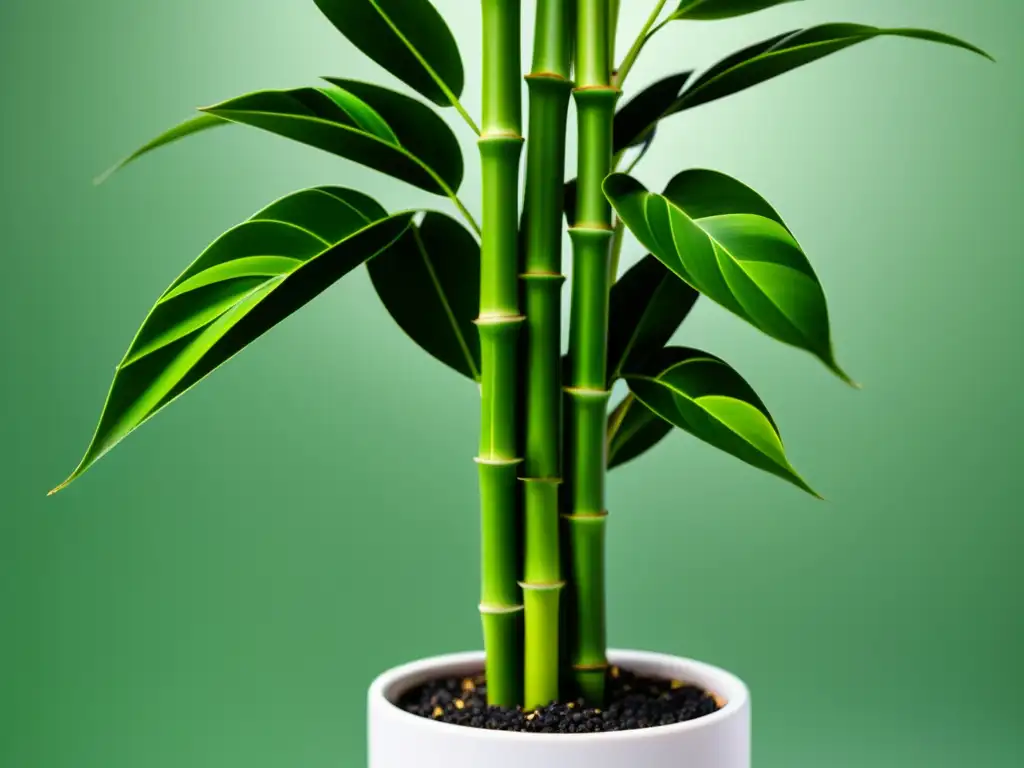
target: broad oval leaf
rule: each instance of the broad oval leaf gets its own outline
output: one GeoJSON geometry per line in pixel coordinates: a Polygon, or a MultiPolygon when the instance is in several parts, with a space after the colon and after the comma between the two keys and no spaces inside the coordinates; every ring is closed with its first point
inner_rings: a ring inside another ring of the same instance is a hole
{"type": "Polygon", "coordinates": [[[96,432],[79,466],[56,491],[73,481],[126,436],[269,329],[317,296],[334,282],[395,242],[411,224],[412,212],[389,216],[373,199],[352,190],[326,187],[302,191],[281,199],[221,236],[165,291],[143,323],[124,358],[118,366],[96,432]]]}
{"type": "Polygon", "coordinates": [[[712,67],[690,84],[672,109],[673,114],[738,92],[857,44],[879,37],[888,36],[918,39],[962,48],[991,59],[985,51],[960,39],[941,33],[923,29],[903,28],[882,28],[852,23],[831,23],[808,28],[765,40],[728,57],[712,67]]]}
{"type": "Polygon", "coordinates": [[[669,18],[674,19],[701,20],[717,20],[745,15],[797,0],[682,0],[680,6],[669,18]]]}
{"type": "Polygon", "coordinates": [[[461,95],[464,83],[463,65],[455,38],[440,14],[428,0],[316,0],[317,6],[339,31],[354,45],[378,64],[439,106],[449,106],[461,95]]]}
{"type": "Polygon", "coordinates": [[[651,194],[634,178],[621,174],[610,175],[605,184],[606,194],[625,224],[662,263],[697,290],[776,339],[811,352],[846,382],[853,383],[837,363],[832,349],[828,313],[823,290],[800,246],[770,204],[748,187],[723,174],[705,169],[681,172],[669,184],[663,195],[651,194]]]}
{"type": "Polygon", "coordinates": [[[424,104],[403,95],[369,84],[338,80],[347,87],[306,88],[255,92],[202,109],[206,113],[230,122],[253,126],[332,153],[390,175],[438,195],[451,196],[460,186],[463,174],[463,161],[457,140],[445,121],[424,104]]]}
{"type": "Polygon", "coordinates": [[[619,378],[624,370],[637,366],[653,353],[665,346],[691,311],[700,293],[681,280],[653,255],[647,255],[624,274],[611,288],[608,351],[609,386],[619,378]]]}
{"type": "Polygon", "coordinates": [[[367,266],[373,284],[384,305],[397,323],[418,345],[441,362],[473,380],[480,380],[480,357],[479,336],[474,323],[479,311],[480,248],[473,236],[458,222],[444,214],[429,212],[420,224],[413,224],[395,244],[371,260],[367,266]]]}
{"type": "Polygon", "coordinates": [[[763,403],[745,380],[721,359],[698,350],[670,347],[649,359],[642,370],[629,372],[626,378],[632,393],[647,407],[663,419],[703,441],[752,465],[784,479],[814,495],[818,495],[798,474],[787,458],[778,429],[763,403]]]}
{"type": "Polygon", "coordinates": [[[608,470],[613,469],[635,459],[655,446],[671,433],[673,425],[661,418],[630,393],[609,415],[608,426],[608,470]]]}

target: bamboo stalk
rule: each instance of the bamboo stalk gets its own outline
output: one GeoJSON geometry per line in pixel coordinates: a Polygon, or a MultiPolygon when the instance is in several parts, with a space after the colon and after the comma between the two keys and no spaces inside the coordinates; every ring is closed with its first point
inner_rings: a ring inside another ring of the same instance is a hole
{"type": "Polygon", "coordinates": [[[532,72],[526,78],[529,91],[529,121],[525,199],[525,261],[523,278],[526,315],[525,452],[524,479],[525,551],[524,596],[525,612],[525,706],[530,710],[559,699],[560,595],[563,587],[559,543],[559,511],[561,404],[561,357],[562,219],[564,212],[564,173],[568,107],[571,90],[571,19],[575,0],[538,0],[532,72]]]}
{"type": "Polygon", "coordinates": [[[618,91],[611,83],[610,33],[613,21],[608,0],[578,0],[576,52],[577,86],[574,95],[577,107],[579,144],[577,219],[570,231],[573,247],[573,272],[570,335],[571,382],[567,389],[570,429],[567,439],[570,462],[570,488],[571,510],[567,517],[571,558],[570,625],[573,629],[570,647],[574,681],[585,699],[596,704],[603,702],[607,663],[605,618],[604,567],[606,441],[605,434],[607,405],[610,394],[607,388],[607,347],[612,229],[611,209],[603,194],[602,183],[612,168],[612,128],[618,91]]]}
{"type": "Polygon", "coordinates": [[[482,0],[483,36],[483,116],[480,143],[483,195],[480,313],[477,323],[481,340],[481,437],[478,457],[481,503],[482,616],[489,704],[513,707],[521,702],[522,680],[522,592],[518,585],[519,563],[518,445],[516,416],[518,391],[518,333],[524,318],[520,315],[518,289],[518,201],[519,165],[522,149],[520,75],[521,0],[482,0]]]}

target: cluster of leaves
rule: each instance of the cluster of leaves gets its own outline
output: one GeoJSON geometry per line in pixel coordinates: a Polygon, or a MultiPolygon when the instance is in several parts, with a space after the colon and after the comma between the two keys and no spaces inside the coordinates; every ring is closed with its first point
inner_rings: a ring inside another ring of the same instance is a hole
{"type": "MultiPolygon", "coordinates": [[[[119,366],[94,437],[71,482],[119,441],[255,339],[356,268],[366,263],[377,294],[400,327],[428,353],[470,379],[480,379],[479,344],[473,323],[478,307],[480,256],[473,220],[458,196],[465,168],[460,144],[445,120],[424,102],[378,85],[329,77],[324,86],[252,93],[217,104],[145,145],[117,167],[187,136],[233,123],[255,127],[353,161],[451,201],[470,226],[439,211],[390,213],[363,193],[339,187],[308,189],[284,197],[217,239],[159,298],[119,366]]],[[[714,171],[692,170],[677,175],[660,195],[629,176],[615,173],[605,182],[606,193],[621,220],[650,253],[618,279],[612,290],[609,347],[609,385],[624,377],[631,391],[609,417],[609,467],[616,467],[647,451],[675,426],[745,461],[810,490],[787,461],[775,422],[750,386],[727,364],[711,354],[667,345],[702,294],[773,338],[811,352],[847,381],[833,354],[824,293],[795,237],[769,203],[742,183],[714,171]]],[[[613,129],[616,157],[646,153],[663,121],[687,110],[736,93],[851,46],[883,35],[916,38],[983,52],[955,38],[924,30],[879,28],[856,24],[827,24],[777,35],[730,55],[698,76],[688,70],[651,84],[618,111],[613,129]]],[[[322,12],[349,41],[409,87],[438,107],[453,107],[476,129],[459,102],[465,77],[456,41],[430,0],[315,0],[322,12]]],[[[683,0],[665,21],[724,19],[795,0],[683,0]]]]}

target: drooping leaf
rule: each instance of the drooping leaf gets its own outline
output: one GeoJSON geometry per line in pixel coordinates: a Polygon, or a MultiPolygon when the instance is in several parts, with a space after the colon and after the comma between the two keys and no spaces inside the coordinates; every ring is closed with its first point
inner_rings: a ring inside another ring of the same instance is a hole
{"type": "Polygon", "coordinates": [[[670,112],[686,83],[693,75],[692,70],[669,76],[648,86],[634,97],[620,109],[615,116],[613,150],[616,154],[624,150],[644,143],[655,131],[658,121],[670,112]]]}
{"type": "Polygon", "coordinates": [[[427,106],[413,99],[377,86],[338,80],[353,89],[333,87],[256,92],[205,108],[204,112],[227,121],[257,127],[357,162],[439,195],[449,195],[458,189],[462,181],[463,161],[457,140],[446,123],[427,106]]]}
{"type": "Polygon", "coordinates": [[[663,419],[703,441],[752,465],[784,479],[813,495],[817,495],[789,463],[776,425],[759,397],[739,374],[719,358],[693,349],[669,347],[648,359],[641,371],[629,371],[626,378],[633,394],[652,411],[663,419]]]}
{"type": "Polygon", "coordinates": [[[738,92],[857,44],[879,37],[888,36],[918,39],[962,48],[991,59],[985,51],[960,39],[941,33],[923,29],[903,28],[882,28],[852,23],[831,23],[808,28],[765,40],[728,57],[705,72],[688,86],[671,111],[676,113],[738,92]]]}
{"type": "Polygon", "coordinates": [[[770,204],[750,188],[719,172],[692,169],[674,177],[662,195],[651,194],[634,178],[618,173],[608,177],[604,187],[611,203],[632,232],[667,267],[700,292],[774,338],[813,353],[846,382],[853,383],[834,359],[825,294],[800,246],[770,204]]]}
{"type": "Polygon", "coordinates": [[[668,18],[673,19],[702,20],[716,20],[734,17],[752,13],[796,0],[681,0],[680,7],[668,18]]]}
{"type": "Polygon", "coordinates": [[[400,327],[421,347],[437,359],[465,376],[478,381],[480,377],[479,335],[473,323],[479,311],[480,248],[473,236],[458,222],[443,214],[430,212],[419,225],[413,224],[395,244],[371,260],[367,266],[372,281],[383,303],[400,327]]]}
{"type": "Polygon", "coordinates": [[[609,385],[619,378],[624,370],[639,365],[648,356],[665,346],[691,311],[700,293],[681,280],[653,255],[647,255],[624,274],[611,289],[608,350],[609,385]]]}
{"type": "Polygon", "coordinates": [[[671,433],[673,425],[663,419],[638,400],[631,392],[609,415],[608,426],[608,470],[613,469],[626,463],[647,452],[671,433]]]}
{"type": "Polygon", "coordinates": [[[147,316],[124,358],[118,366],[96,432],[79,466],[56,491],[73,481],[126,436],[262,334],[314,298],[334,282],[392,244],[410,226],[411,212],[389,216],[373,199],[352,190],[326,187],[302,191],[281,199],[221,236],[170,285],[147,316]]]}
{"type": "Polygon", "coordinates": [[[456,41],[441,15],[428,0],[316,0],[316,4],[337,29],[354,45],[378,64],[439,106],[448,106],[461,95],[464,82],[463,66],[456,41]]]}
{"type": "Polygon", "coordinates": [[[155,138],[112,167],[95,179],[97,185],[102,183],[113,174],[125,166],[150,152],[191,135],[228,124],[227,122],[218,117],[208,114],[200,114],[185,121],[155,138]]]}

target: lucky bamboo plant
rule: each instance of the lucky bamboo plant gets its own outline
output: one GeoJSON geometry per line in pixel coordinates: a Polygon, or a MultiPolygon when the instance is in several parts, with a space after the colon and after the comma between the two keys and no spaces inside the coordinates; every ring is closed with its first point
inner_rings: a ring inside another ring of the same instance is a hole
{"type": "Polygon", "coordinates": [[[701,34],[697,22],[742,16],[795,0],[659,0],[617,67],[614,61],[620,0],[537,0],[531,73],[527,74],[528,129],[522,136],[521,0],[482,0],[482,112],[478,122],[460,103],[465,74],[456,41],[430,0],[314,0],[323,13],[352,44],[435,107],[453,108],[479,146],[483,192],[479,223],[459,194],[465,161],[456,134],[429,104],[394,90],[345,78],[328,78],[325,86],[255,92],[211,106],[143,147],[120,165],[191,134],[230,124],[248,125],[309,145],[402,180],[451,203],[461,221],[437,210],[390,213],[379,202],[352,188],[329,186],[295,192],[271,204],[215,241],[161,295],[119,364],[93,440],[66,485],[139,426],[251,342],[350,272],[366,263],[375,290],[400,327],[428,353],[479,385],[482,409],[478,462],[482,521],[482,615],[489,703],[533,707],[570,695],[600,702],[606,678],[604,566],[606,472],[648,451],[674,427],[813,493],[787,460],[777,426],[756,393],[732,367],[712,354],[668,344],[701,294],[773,338],[808,351],[849,383],[833,352],[824,293],[792,231],[765,198],[735,179],[708,169],[683,170],[658,194],[631,176],[667,119],[878,36],[915,38],[985,53],[966,42],[936,32],[835,23],[785,32],[731,54],[701,73],[682,71],[655,82],[618,107],[628,77],[648,41],[657,34],[701,34]],[[563,237],[567,223],[572,254],[568,355],[562,355],[563,237]],[[575,100],[579,164],[566,183],[566,141],[570,100],[575,100]],[[627,228],[649,254],[619,277],[619,262],[627,228]],[[608,411],[612,385],[624,378],[630,392],[608,411]],[[525,144],[526,175],[520,211],[520,168],[525,144]]]}

